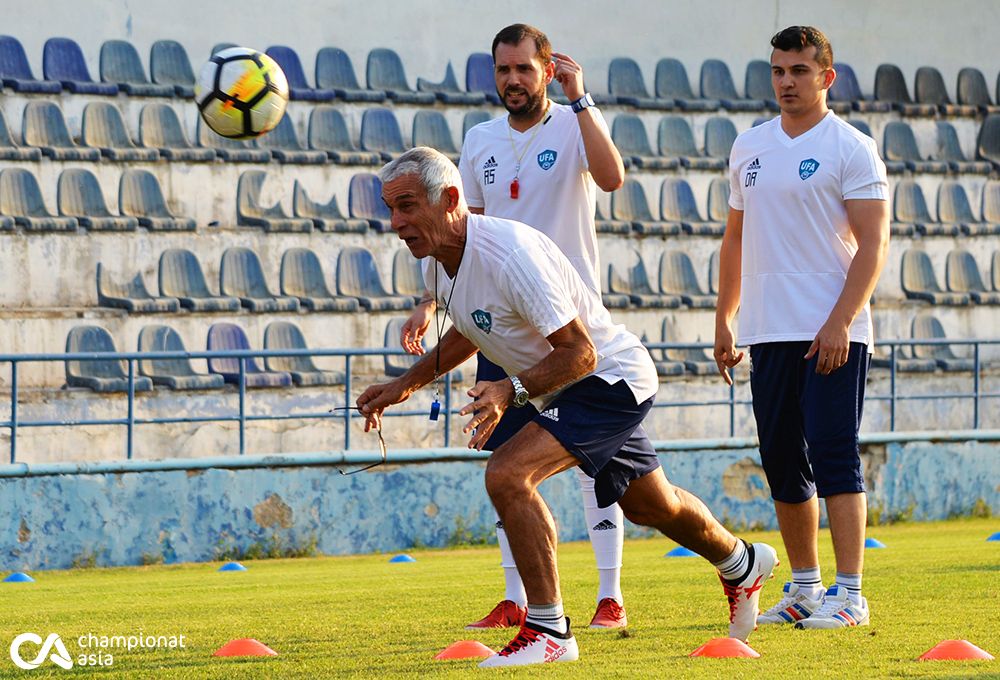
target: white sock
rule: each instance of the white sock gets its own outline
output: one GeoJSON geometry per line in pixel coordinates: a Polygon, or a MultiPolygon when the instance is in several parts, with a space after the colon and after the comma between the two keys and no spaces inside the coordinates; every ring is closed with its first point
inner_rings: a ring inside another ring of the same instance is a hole
{"type": "Polygon", "coordinates": [[[810,568],[798,569],[792,568],[792,582],[799,586],[799,592],[810,599],[819,600],[825,592],[822,583],[820,566],[815,566],[810,568]]]}
{"type": "Polygon", "coordinates": [[[862,573],[855,574],[843,573],[838,571],[836,574],[835,584],[840,586],[846,589],[850,600],[853,604],[858,605],[862,604],[861,588],[862,584],[862,573]]]}
{"type": "Polygon", "coordinates": [[[564,615],[562,603],[540,605],[527,604],[527,612],[526,623],[530,623],[565,634],[568,628],[566,620],[564,615]]]}
{"type": "Polygon", "coordinates": [[[606,598],[614,598],[619,604],[623,604],[620,582],[624,534],[624,517],[621,509],[617,503],[603,509],[598,507],[593,479],[577,468],[578,478],[583,499],[586,522],[599,574],[598,602],[606,598]]]}
{"type": "Polygon", "coordinates": [[[749,558],[748,547],[741,539],[737,539],[737,543],[730,555],[719,562],[712,563],[719,571],[724,579],[728,581],[738,581],[743,579],[749,570],[749,558]]]}
{"type": "Polygon", "coordinates": [[[527,599],[523,584],[517,569],[502,522],[497,514],[496,525],[496,533],[501,553],[501,565],[504,569],[505,583],[505,595],[504,599],[512,601],[520,607],[525,607],[527,599]]]}

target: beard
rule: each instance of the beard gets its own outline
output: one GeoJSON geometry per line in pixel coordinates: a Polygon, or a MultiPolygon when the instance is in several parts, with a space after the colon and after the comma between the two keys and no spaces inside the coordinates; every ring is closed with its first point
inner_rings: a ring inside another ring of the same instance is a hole
{"type": "Polygon", "coordinates": [[[502,102],[509,114],[515,118],[529,118],[542,110],[546,96],[546,89],[543,87],[540,91],[533,93],[529,93],[525,90],[521,89],[512,90],[508,89],[504,93],[500,93],[502,102]],[[508,103],[507,98],[511,94],[520,94],[525,95],[525,103],[518,107],[513,107],[508,103]]]}

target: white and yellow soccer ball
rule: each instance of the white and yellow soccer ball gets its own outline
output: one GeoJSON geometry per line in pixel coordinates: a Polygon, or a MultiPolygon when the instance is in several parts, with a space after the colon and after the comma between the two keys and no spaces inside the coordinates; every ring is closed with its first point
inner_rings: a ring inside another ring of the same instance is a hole
{"type": "Polygon", "coordinates": [[[195,88],[195,99],[204,122],[219,135],[233,139],[247,139],[261,136],[276,127],[284,114],[289,95],[286,77],[276,62],[265,54],[246,47],[233,47],[216,52],[201,68],[195,88]]]}

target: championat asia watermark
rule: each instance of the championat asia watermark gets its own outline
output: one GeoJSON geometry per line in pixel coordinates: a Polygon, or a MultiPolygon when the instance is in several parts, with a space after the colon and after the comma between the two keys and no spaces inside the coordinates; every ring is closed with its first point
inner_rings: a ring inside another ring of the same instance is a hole
{"type": "Polygon", "coordinates": [[[24,670],[33,670],[44,665],[53,664],[67,670],[75,667],[106,667],[114,665],[116,657],[124,653],[162,649],[185,649],[188,641],[185,635],[151,635],[139,630],[139,634],[121,635],[101,635],[87,633],[69,641],[76,643],[77,651],[73,656],[58,633],[49,633],[45,638],[33,632],[21,633],[12,640],[9,651],[11,659],[15,665],[24,670]]]}

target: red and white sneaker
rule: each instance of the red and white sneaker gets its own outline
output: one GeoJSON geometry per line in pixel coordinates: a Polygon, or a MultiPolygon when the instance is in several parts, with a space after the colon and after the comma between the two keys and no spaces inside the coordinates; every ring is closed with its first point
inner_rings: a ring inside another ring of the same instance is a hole
{"type": "Polygon", "coordinates": [[[467,629],[481,629],[498,628],[519,627],[523,625],[527,612],[526,608],[520,607],[511,600],[503,600],[496,605],[490,613],[483,618],[464,627],[467,629]]]}
{"type": "Polygon", "coordinates": [[[589,625],[590,628],[607,629],[623,628],[627,626],[627,616],[624,608],[615,598],[604,598],[599,603],[596,611],[589,625]]]}
{"type": "Polygon", "coordinates": [[[487,668],[525,665],[579,660],[579,652],[576,640],[571,631],[569,619],[567,617],[567,630],[565,634],[541,627],[524,624],[516,636],[500,651],[479,664],[479,668],[487,668]]]}
{"type": "Polygon", "coordinates": [[[747,574],[742,580],[735,582],[727,581],[720,576],[729,605],[730,611],[729,637],[739,639],[746,642],[750,634],[756,629],[759,597],[761,588],[772,575],[774,568],[780,564],[775,550],[765,543],[756,543],[749,546],[750,567],[747,574]]]}

